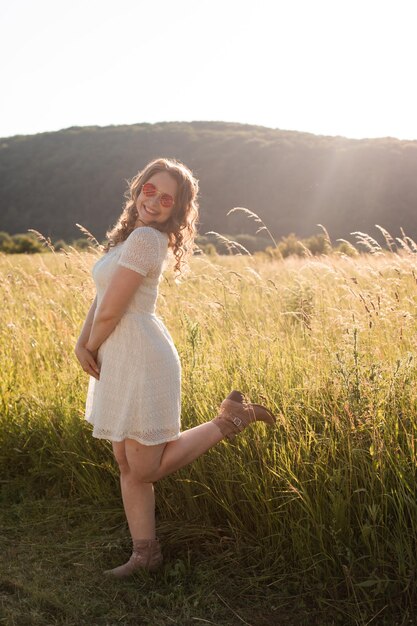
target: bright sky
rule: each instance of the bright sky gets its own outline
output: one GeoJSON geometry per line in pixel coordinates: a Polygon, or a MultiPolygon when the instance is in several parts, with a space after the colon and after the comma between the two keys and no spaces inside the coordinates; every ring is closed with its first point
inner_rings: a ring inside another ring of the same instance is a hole
{"type": "Polygon", "coordinates": [[[414,0],[0,0],[0,56],[2,60],[0,110],[0,137],[57,130],[71,126],[132,124],[144,122],[210,120],[239,122],[327,135],[342,135],[353,138],[390,136],[402,139],[417,139],[417,96],[415,64],[417,57],[416,17],[417,5],[414,0]]]}

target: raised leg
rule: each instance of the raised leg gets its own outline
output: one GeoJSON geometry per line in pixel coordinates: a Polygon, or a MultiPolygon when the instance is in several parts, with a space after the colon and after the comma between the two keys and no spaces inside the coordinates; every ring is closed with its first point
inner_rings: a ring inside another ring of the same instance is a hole
{"type": "Polygon", "coordinates": [[[164,477],[187,465],[203,454],[215,445],[221,441],[224,437],[216,425],[211,422],[207,422],[182,432],[178,439],[167,443],[164,450],[161,458],[160,465],[154,476],[154,481],[159,480],[164,477]]]}
{"type": "Polygon", "coordinates": [[[221,404],[218,415],[210,421],[182,432],[178,439],[158,446],[145,446],[131,439],[125,439],[125,450],[128,465],[134,474],[141,480],[145,482],[154,482],[172,473],[190,463],[215,445],[225,437],[232,439],[248,425],[258,420],[274,426],[277,418],[267,409],[261,405],[247,402],[241,392],[233,390],[221,404]]]}
{"type": "Polygon", "coordinates": [[[133,473],[143,481],[155,482],[190,463],[222,440],[224,436],[216,425],[211,422],[207,422],[182,432],[178,439],[159,446],[145,446],[131,439],[125,439],[125,448],[127,461],[133,473]],[[158,448],[152,458],[148,448],[158,448]]]}

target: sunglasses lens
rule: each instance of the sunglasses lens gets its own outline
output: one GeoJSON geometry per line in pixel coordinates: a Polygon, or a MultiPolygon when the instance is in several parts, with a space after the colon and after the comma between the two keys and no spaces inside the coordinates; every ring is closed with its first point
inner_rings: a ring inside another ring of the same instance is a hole
{"type": "MultiPolygon", "coordinates": [[[[145,183],[142,187],[142,193],[147,197],[154,197],[158,192],[157,188],[151,183],[145,183]]],[[[174,204],[174,200],[172,196],[163,192],[160,196],[160,201],[161,205],[165,208],[171,208],[174,204]]]]}
{"type": "Polygon", "coordinates": [[[142,188],[142,190],[145,196],[150,197],[154,196],[155,195],[157,191],[155,186],[151,183],[145,183],[142,188]]]}
{"type": "Polygon", "coordinates": [[[161,205],[165,208],[170,208],[172,207],[174,203],[173,199],[170,195],[166,194],[162,194],[160,201],[161,201],[161,205]]]}

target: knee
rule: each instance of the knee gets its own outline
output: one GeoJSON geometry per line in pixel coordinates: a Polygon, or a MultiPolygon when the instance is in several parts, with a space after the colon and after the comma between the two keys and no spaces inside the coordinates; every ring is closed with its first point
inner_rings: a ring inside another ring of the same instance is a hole
{"type": "Polygon", "coordinates": [[[130,472],[131,471],[128,463],[127,460],[126,460],[117,461],[117,462],[120,474],[124,476],[128,475],[130,472]]]}
{"type": "Polygon", "coordinates": [[[113,444],[113,449],[114,457],[117,463],[121,475],[125,475],[129,473],[130,469],[125,450],[124,446],[122,441],[121,443],[118,442],[113,444]]]}
{"type": "Polygon", "coordinates": [[[125,451],[126,461],[128,465],[128,473],[131,480],[144,483],[152,483],[158,480],[160,476],[160,471],[161,457],[165,446],[161,444],[156,446],[146,446],[134,440],[126,440],[125,451]]]}
{"type": "Polygon", "coordinates": [[[147,483],[154,483],[158,478],[157,471],[150,468],[140,467],[129,467],[129,471],[128,469],[130,479],[136,482],[147,483]]]}
{"type": "Polygon", "coordinates": [[[154,482],[149,479],[148,472],[141,469],[133,468],[129,465],[127,461],[118,461],[118,465],[120,473],[121,478],[129,482],[133,483],[150,482],[154,482]]]}
{"type": "Polygon", "coordinates": [[[113,445],[114,456],[119,468],[120,474],[124,479],[137,483],[143,482],[144,483],[153,483],[157,478],[157,467],[150,466],[146,466],[142,463],[138,463],[136,458],[131,458],[131,456],[126,454],[125,446],[118,443],[113,445]]]}
{"type": "Polygon", "coordinates": [[[118,463],[120,474],[123,479],[133,483],[151,483],[156,482],[158,473],[156,468],[152,468],[141,465],[129,464],[128,460],[121,459],[118,463]]]}

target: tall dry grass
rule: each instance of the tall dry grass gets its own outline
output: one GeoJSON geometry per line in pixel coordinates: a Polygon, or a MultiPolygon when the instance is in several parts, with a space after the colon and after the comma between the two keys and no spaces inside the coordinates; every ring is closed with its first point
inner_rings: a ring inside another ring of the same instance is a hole
{"type": "MultiPolygon", "coordinates": [[[[363,233],[357,234],[369,252],[356,257],[338,256],[295,258],[272,262],[263,257],[243,254],[221,257],[194,256],[191,271],[178,283],[168,271],[161,283],[158,312],[174,338],[183,364],[183,430],[212,418],[221,399],[234,387],[271,406],[280,419],[274,434],[258,423],[232,444],[221,443],[191,465],[157,484],[158,519],[216,532],[221,528],[254,576],[250,583],[266,584],[280,594],[304,596],[324,609],[330,605],[361,624],[366,616],[409,610],[415,602],[417,525],[416,482],[416,336],[417,273],[414,242],[406,239],[391,252],[363,233]]],[[[90,251],[24,256],[0,256],[1,300],[0,388],[1,392],[0,458],[3,502],[29,497],[63,496],[120,505],[118,476],[108,442],[94,440],[83,417],[88,380],[72,352],[94,293],[91,267],[99,253],[93,246],[90,251]]]]}

